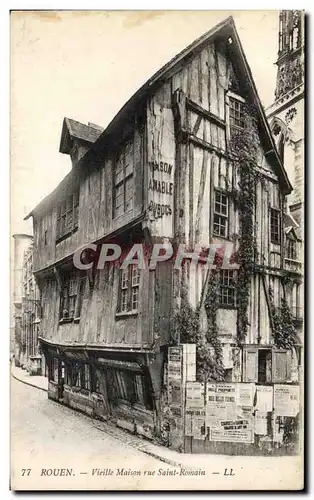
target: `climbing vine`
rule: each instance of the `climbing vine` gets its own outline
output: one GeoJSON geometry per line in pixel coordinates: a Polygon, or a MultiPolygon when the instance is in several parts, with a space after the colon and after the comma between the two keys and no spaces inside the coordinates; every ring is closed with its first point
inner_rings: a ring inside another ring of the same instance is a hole
{"type": "Polygon", "coordinates": [[[271,287],[269,287],[269,296],[272,319],[273,336],[276,347],[284,349],[290,349],[295,346],[298,342],[298,338],[297,331],[294,325],[294,320],[288,304],[285,298],[281,298],[281,307],[275,307],[274,300],[273,291],[271,287]]]}
{"type": "Polygon", "coordinates": [[[237,338],[240,345],[246,337],[249,323],[248,318],[248,310],[250,291],[250,282],[252,274],[255,268],[256,248],[254,225],[254,214],[255,208],[256,186],[261,177],[257,169],[259,149],[259,138],[258,136],[255,107],[244,105],[244,128],[232,134],[230,142],[230,150],[236,157],[237,169],[239,173],[239,178],[238,189],[233,192],[234,203],[238,206],[240,222],[240,231],[239,248],[237,253],[239,268],[238,276],[237,295],[238,314],[237,319],[237,338]]]}
{"type": "Polygon", "coordinates": [[[206,296],[204,302],[204,307],[207,319],[207,328],[203,329],[201,323],[201,309],[199,305],[195,310],[189,304],[185,298],[175,318],[175,323],[180,333],[180,341],[184,343],[196,343],[196,370],[197,380],[202,382],[209,381],[222,381],[224,377],[223,357],[222,348],[219,338],[216,317],[218,305],[217,295],[218,291],[218,273],[212,273],[208,281],[206,296]]]}

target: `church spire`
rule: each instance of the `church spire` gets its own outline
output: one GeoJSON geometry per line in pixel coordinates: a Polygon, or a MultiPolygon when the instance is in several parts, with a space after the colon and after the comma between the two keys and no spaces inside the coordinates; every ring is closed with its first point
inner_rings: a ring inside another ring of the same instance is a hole
{"type": "Polygon", "coordinates": [[[304,68],[303,64],[304,54],[304,12],[299,10],[281,10],[279,14],[279,29],[278,52],[278,58],[276,63],[278,67],[277,74],[277,80],[275,94],[276,101],[288,94],[304,82],[304,68]]]}

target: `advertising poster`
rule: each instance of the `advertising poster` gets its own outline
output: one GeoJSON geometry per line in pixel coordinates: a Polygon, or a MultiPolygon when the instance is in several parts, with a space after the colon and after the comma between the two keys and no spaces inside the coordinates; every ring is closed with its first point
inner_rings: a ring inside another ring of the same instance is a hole
{"type": "Polygon", "coordinates": [[[246,419],[240,419],[238,420],[230,420],[220,421],[217,427],[210,428],[210,440],[213,441],[229,442],[250,443],[254,442],[254,434],[251,422],[246,419]]]}
{"type": "Polygon", "coordinates": [[[256,411],[255,414],[254,430],[255,434],[263,436],[267,435],[267,413],[263,412],[256,411]]]}
{"type": "Polygon", "coordinates": [[[283,416],[292,417],[296,417],[299,412],[299,387],[290,385],[274,385],[274,410],[276,415],[283,416]]]}
{"type": "Polygon", "coordinates": [[[238,383],[237,386],[237,404],[240,406],[248,407],[252,407],[253,405],[255,389],[255,384],[251,383],[238,383]]]}
{"type": "Polygon", "coordinates": [[[199,382],[187,382],[186,385],[186,407],[187,409],[196,408],[204,408],[205,398],[204,400],[205,394],[205,389],[204,384],[203,384],[199,382]]]}
{"type": "Polygon", "coordinates": [[[169,347],[168,360],[168,380],[181,380],[182,372],[182,351],[180,347],[171,347],[170,349],[169,347]]]}
{"type": "Polygon", "coordinates": [[[256,386],[256,402],[255,409],[261,412],[271,412],[273,409],[273,387],[271,386],[256,386]]]}
{"type": "Polygon", "coordinates": [[[206,426],[213,426],[218,420],[225,419],[237,419],[237,407],[236,384],[207,384],[206,405],[206,426]]]}

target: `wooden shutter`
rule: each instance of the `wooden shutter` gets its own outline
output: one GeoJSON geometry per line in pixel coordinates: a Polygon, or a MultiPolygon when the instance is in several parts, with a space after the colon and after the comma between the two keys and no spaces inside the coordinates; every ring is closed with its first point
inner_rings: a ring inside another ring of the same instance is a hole
{"type": "Polygon", "coordinates": [[[246,382],[257,382],[258,380],[258,349],[256,348],[248,348],[244,349],[244,356],[243,377],[243,381],[246,382]]]}
{"type": "Polygon", "coordinates": [[[291,352],[289,351],[276,349],[272,351],[272,383],[278,383],[287,382],[291,380],[291,352]]]}

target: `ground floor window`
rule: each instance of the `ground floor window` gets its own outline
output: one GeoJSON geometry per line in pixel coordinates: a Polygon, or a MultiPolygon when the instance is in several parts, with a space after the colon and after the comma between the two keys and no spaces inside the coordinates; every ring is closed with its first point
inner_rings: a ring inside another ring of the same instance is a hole
{"type": "Polygon", "coordinates": [[[47,366],[48,364],[48,376],[49,380],[54,382],[58,382],[59,376],[59,363],[58,358],[53,357],[53,358],[48,359],[47,366]]]}
{"type": "Polygon", "coordinates": [[[151,390],[148,385],[148,381],[144,375],[135,373],[130,371],[111,369],[106,369],[106,374],[108,385],[108,389],[111,399],[120,400],[133,404],[139,404],[144,406],[148,409],[152,410],[152,403],[151,390]]]}

